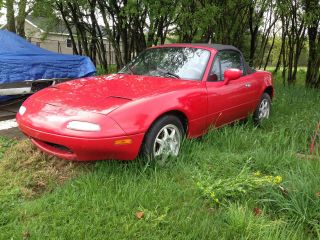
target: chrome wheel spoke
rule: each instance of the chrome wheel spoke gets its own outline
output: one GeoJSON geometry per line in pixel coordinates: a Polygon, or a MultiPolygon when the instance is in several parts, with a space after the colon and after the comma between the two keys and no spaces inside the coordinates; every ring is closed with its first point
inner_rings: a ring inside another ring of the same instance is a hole
{"type": "Polygon", "coordinates": [[[263,105],[263,109],[266,110],[268,106],[268,102],[266,101],[264,101],[263,105]]]}
{"type": "Polygon", "coordinates": [[[158,138],[156,139],[156,143],[157,143],[162,146],[164,144],[164,140],[158,138]]]}
{"type": "Polygon", "coordinates": [[[169,136],[168,129],[166,128],[163,129],[163,133],[164,135],[163,140],[167,140],[169,136]]]}
{"type": "Polygon", "coordinates": [[[160,156],[163,152],[163,148],[161,145],[160,148],[159,147],[158,151],[155,152],[155,156],[160,156]]]}
{"type": "Polygon", "coordinates": [[[260,102],[259,111],[259,119],[265,119],[269,118],[270,110],[270,105],[267,99],[263,99],[261,103],[260,102]]]}
{"type": "Polygon", "coordinates": [[[179,152],[181,143],[181,135],[180,131],[175,125],[171,124],[164,126],[158,133],[155,140],[153,148],[155,158],[156,157],[160,157],[163,159],[167,159],[169,155],[177,156],[179,152]]]}
{"type": "Polygon", "coordinates": [[[263,117],[263,113],[260,113],[259,115],[259,119],[262,119],[263,117]]]}
{"type": "Polygon", "coordinates": [[[168,136],[172,139],[174,139],[176,134],[176,130],[174,129],[172,129],[170,135],[168,136]]]}

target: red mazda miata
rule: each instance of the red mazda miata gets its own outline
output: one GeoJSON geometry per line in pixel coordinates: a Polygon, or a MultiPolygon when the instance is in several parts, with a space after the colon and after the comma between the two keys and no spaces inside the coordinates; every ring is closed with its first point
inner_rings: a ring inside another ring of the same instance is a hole
{"type": "Polygon", "coordinates": [[[188,138],[196,138],[206,133],[211,125],[216,128],[238,120],[245,119],[252,113],[256,124],[269,117],[274,89],[272,83],[272,77],[270,73],[251,69],[246,63],[241,52],[233,46],[221,45],[187,44],[171,44],[150,48],[143,52],[117,74],[80,79],[56,85],[43,90],[33,95],[24,102],[17,115],[17,121],[22,132],[29,137],[33,144],[46,153],[52,154],[64,159],[81,161],[110,159],[131,160],[135,159],[139,153],[154,158],[161,158],[178,155],[184,135],[188,138]]]}

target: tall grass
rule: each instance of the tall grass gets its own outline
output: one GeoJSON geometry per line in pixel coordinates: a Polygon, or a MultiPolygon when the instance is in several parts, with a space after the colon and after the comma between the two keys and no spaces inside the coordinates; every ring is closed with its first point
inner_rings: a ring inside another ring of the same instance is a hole
{"type": "MultiPolygon", "coordinates": [[[[276,85],[276,94],[273,105],[272,117],[259,128],[255,127],[251,121],[245,124],[238,124],[211,131],[201,139],[185,142],[180,156],[163,166],[153,163],[149,164],[138,159],[129,163],[114,161],[97,162],[74,169],[79,173],[60,185],[51,178],[48,190],[30,198],[21,193],[26,181],[30,181],[27,172],[32,176],[35,171],[31,168],[26,169],[19,164],[14,171],[6,171],[11,166],[29,160],[28,154],[16,154],[20,143],[8,150],[0,161],[0,165],[6,163],[6,169],[0,167],[0,182],[8,182],[8,179],[19,179],[7,187],[1,187],[0,192],[1,204],[0,211],[0,239],[19,239],[23,238],[38,239],[217,239],[320,239],[320,158],[309,159],[300,154],[308,154],[311,137],[320,118],[320,92],[313,90],[307,90],[301,86],[289,88],[283,87],[277,80],[276,85]],[[270,184],[248,187],[251,183],[252,176],[281,176],[282,180],[280,184],[270,184]],[[198,185],[199,181],[203,181],[216,192],[217,186],[221,188],[219,199],[222,204],[216,204],[198,185]],[[143,217],[137,218],[136,212],[143,212],[143,217]]],[[[52,160],[40,158],[44,161],[52,164],[52,160]]],[[[57,162],[64,160],[53,160],[57,162]]]]}

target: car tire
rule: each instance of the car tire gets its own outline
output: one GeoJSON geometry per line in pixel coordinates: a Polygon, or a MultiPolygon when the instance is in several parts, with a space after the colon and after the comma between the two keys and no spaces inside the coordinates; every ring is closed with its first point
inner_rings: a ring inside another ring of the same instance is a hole
{"type": "Polygon", "coordinates": [[[257,125],[261,125],[262,122],[270,117],[271,109],[271,98],[269,94],[264,92],[259,103],[253,115],[253,119],[255,124],[257,125]]]}
{"type": "Polygon", "coordinates": [[[146,134],[144,140],[142,148],[142,155],[147,158],[161,162],[165,162],[170,156],[174,156],[174,157],[178,156],[185,133],[184,127],[179,118],[173,115],[165,115],[154,122],[146,134]]]}

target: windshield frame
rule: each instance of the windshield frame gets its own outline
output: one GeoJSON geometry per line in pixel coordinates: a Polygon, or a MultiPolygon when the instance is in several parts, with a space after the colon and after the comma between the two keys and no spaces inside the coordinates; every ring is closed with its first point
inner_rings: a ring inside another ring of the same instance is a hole
{"type": "Polygon", "coordinates": [[[195,46],[185,45],[187,46],[180,44],[182,45],[161,45],[148,48],[144,50],[140,53],[127,64],[119,71],[118,70],[117,74],[125,74],[138,76],[155,77],[160,77],[164,78],[164,76],[157,76],[149,75],[137,74],[132,71],[133,62],[142,55],[146,53],[144,52],[151,51],[156,49],[169,48],[180,48],[199,49],[205,51],[209,53],[207,61],[202,73],[201,77],[198,79],[188,79],[181,77],[180,78],[170,77],[166,76],[165,78],[169,78],[178,80],[191,81],[198,82],[202,82],[206,74],[210,64],[211,63],[212,53],[211,49],[199,47],[200,46],[195,46]]]}

